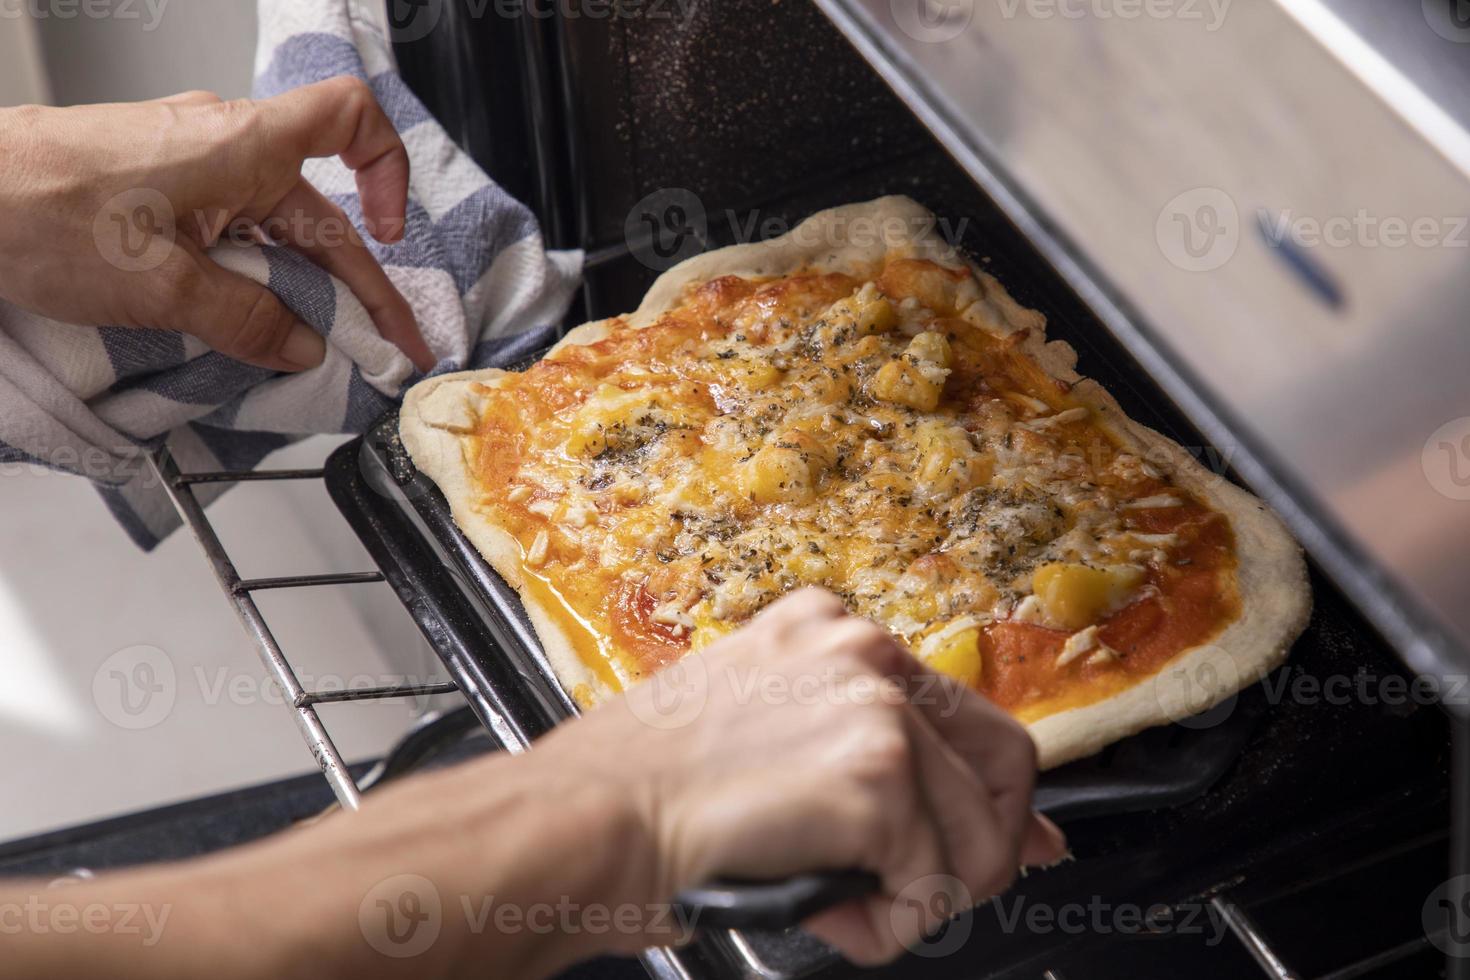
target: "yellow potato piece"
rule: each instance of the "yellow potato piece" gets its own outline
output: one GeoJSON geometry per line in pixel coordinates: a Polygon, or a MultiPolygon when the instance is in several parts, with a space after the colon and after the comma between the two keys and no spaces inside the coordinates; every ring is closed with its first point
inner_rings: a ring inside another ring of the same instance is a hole
{"type": "Polygon", "coordinates": [[[813,477],[806,458],[797,450],[775,446],[764,447],[745,465],[742,475],[742,490],[756,502],[764,504],[787,502],[800,503],[810,500],[813,494],[813,477]]]}
{"type": "Polygon", "coordinates": [[[932,412],[938,407],[943,387],[943,381],[929,377],[915,365],[902,359],[885,363],[874,376],[871,386],[871,395],[878,400],[901,405],[923,412],[932,412]]]}
{"type": "Polygon", "coordinates": [[[953,359],[952,349],[947,339],[940,333],[929,331],[916,335],[910,342],[905,353],[912,359],[931,363],[941,368],[951,368],[953,359]]]}
{"type": "Polygon", "coordinates": [[[822,317],[829,322],[840,325],[850,323],[860,337],[889,331],[897,325],[898,319],[892,304],[879,293],[874,283],[868,283],[851,296],[835,302],[822,317]]]}
{"type": "Polygon", "coordinates": [[[1075,631],[1096,623],[1099,619],[1123,605],[1128,596],[1143,582],[1143,569],[1130,566],[1095,567],[1071,563],[1050,563],[1037,568],[1032,579],[1033,591],[1041,605],[1046,619],[1057,626],[1075,631]]]}
{"type": "Polygon", "coordinates": [[[979,649],[979,628],[969,628],[946,639],[937,651],[927,658],[928,666],[972,687],[979,686],[983,673],[983,663],[979,649]]]}
{"type": "Polygon", "coordinates": [[[573,430],[566,443],[566,452],[572,456],[597,456],[606,449],[606,438],[603,426],[599,422],[584,422],[573,430]]]}
{"type": "Polygon", "coordinates": [[[733,373],[738,382],[749,389],[757,391],[767,389],[782,379],[782,372],[768,361],[757,357],[753,357],[740,360],[738,367],[734,368],[733,373]]]}
{"type": "Polygon", "coordinates": [[[696,620],[696,624],[690,635],[690,648],[691,652],[703,650],[736,629],[736,625],[704,616],[698,616],[696,620]]]}

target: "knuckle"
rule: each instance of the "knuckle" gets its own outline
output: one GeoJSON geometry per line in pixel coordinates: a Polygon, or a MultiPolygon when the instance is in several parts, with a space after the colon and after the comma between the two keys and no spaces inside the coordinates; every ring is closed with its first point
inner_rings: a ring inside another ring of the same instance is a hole
{"type": "Polygon", "coordinates": [[[1024,726],[1009,715],[996,711],[993,740],[996,761],[1011,771],[1025,776],[1028,781],[1033,781],[1039,760],[1039,753],[1035,742],[1024,726]]]}
{"type": "Polygon", "coordinates": [[[1016,736],[1012,741],[1014,755],[1011,761],[1018,771],[1024,773],[1029,784],[1034,782],[1039,763],[1039,753],[1035,742],[1028,732],[1018,724],[1015,724],[1016,736]]]}
{"type": "Polygon", "coordinates": [[[822,647],[824,651],[859,654],[868,648],[880,642],[881,629],[868,620],[855,617],[848,617],[834,622],[824,631],[822,647]]]}
{"type": "Polygon", "coordinates": [[[324,90],[334,97],[356,109],[368,103],[376,104],[376,100],[368,83],[359,77],[351,75],[339,75],[322,83],[324,90]]]}
{"type": "Polygon", "coordinates": [[[863,783],[887,785],[897,780],[905,782],[911,778],[914,760],[912,744],[900,725],[895,723],[893,710],[881,704],[875,704],[866,710],[871,721],[857,741],[857,748],[850,761],[854,776],[863,783]]]}
{"type": "Polygon", "coordinates": [[[899,676],[905,673],[909,667],[910,656],[897,642],[889,632],[869,619],[853,618],[839,625],[830,635],[831,649],[850,657],[863,669],[886,677],[899,676]]]}
{"type": "Polygon", "coordinates": [[[846,837],[844,850],[856,855],[869,854],[885,832],[886,818],[884,802],[871,794],[862,792],[860,788],[858,792],[851,792],[835,797],[839,802],[834,822],[834,830],[846,837]]]}
{"type": "Polygon", "coordinates": [[[962,869],[957,872],[971,903],[980,902],[1008,891],[1017,878],[1019,871],[1017,859],[1018,842],[1013,846],[1012,842],[1004,841],[998,832],[986,836],[984,840],[973,840],[969,842],[973,849],[967,856],[962,869]]]}
{"type": "Polygon", "coordinates": [[[286,325],[283,307],[267,290],[255,291],[221,353],[237,359],[249,361],[265,359],[276,353],[285,335],[286,325]]]}
{"type": "Polygon", "coordinates": [[[230,149],[241,148],[251,152],[258,148],[263,129],[261,103],[247,98],[227,100],[218,100],[201,111],[210,122],[209,132],[217,142],[230,149]]]}
{"type": "Polygon", "coordinates": [[[845,614],[845,608],[840,600],[834,595],[818,588],[806,587],[790,593],[771,607],[772,612],[777,611],[794,619],[805,618],[836,618],[845,614]]]}

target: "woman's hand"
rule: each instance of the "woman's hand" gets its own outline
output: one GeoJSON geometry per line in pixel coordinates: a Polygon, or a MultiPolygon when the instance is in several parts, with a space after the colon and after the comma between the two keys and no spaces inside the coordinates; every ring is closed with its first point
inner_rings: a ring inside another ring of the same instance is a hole
{"type": "Polygon", "coordinates": [[[152,102],[60,108],[24,107],[0,110],[0,153],[7,179],[0,189],[0,297],[51,318],[72,323],[170,329],[192,334],[224,354],[275,370],[297,371],[322,363],[323,338],[296,318],[269,290],[212,262],[205,251],[223,237],[267,239],[295,248],[346,283],[370,313],[380,332],[424,371],[434,363],[409,307],[339,208],[300,177],[306,158],[337,156],[355,172],[368,229],[380,242],[396,242],[403,235],[409,172],[407,152],[365,82],[342,76],[261,101],[222,102],[211,93],[188,93],[152,102]]]}
{"type": "Polygon", "coordinates": [[[1066,848],[1058,828],[1030,809],[1036,766],[1035,745],[1021,726],[984,698],[923,666],[878,625],[846,614],[838,598],[812,589],[782,599],[742,630],[633,690],[628,696],[549,736],[532,753],[537,765],[597,781],[616,781],[631,794],[652,840],[650,893],[658,900],[719,875],[772,879],[811,870],[862,868],[882,876],[883,893],[819,914],[806,926],[859,963],[888,960],[942,923],[936,909],[960,910],[956,901],[978,902],[1006,890],[1021,866],[1053,863],[1066,848]]]}
{"type": "Polygon", "coordinates": [[[585,957],[684,941],[700,923],[680,921],[667,904],[677,890],[723,875],[767,878],[814,870],[864,868],[882,876],[883,893],[823,912],[806,925],[857,962],[891,960],[966,900],[979,901],[1006,888],[1020,867],[1060,859],[1065,846],[1059,830],[1030,809],[1036,752],[1024,730],[981,697],[924,669],[878,626],[846,615],[836,597],[810,590],[785,598],[736,635],[541,740],[527,756],[490,758],[409,780],[369,795],[360,811],[197,862],[107,876],[60,890],[0,885],[0,907],[142,909],[159,924],[154,937],[99,930],[59,937],[44,930],[7,937],[9,975],[136,978],[385,977],[548,976],[585,957]]]}

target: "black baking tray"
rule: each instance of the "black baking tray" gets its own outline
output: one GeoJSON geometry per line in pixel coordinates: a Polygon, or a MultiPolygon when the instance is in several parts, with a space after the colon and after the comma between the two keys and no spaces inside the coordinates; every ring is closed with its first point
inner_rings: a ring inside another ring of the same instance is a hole
{"type": "MultiPolygon", "coordinates": [[[[389,412],[362,437],[338,447],[326,464],[325,481],[329,492],[489,732],[504,747],[518,751],[578,711],[555,677],[514,589],[492,570],[454,523],[447,503],[434,483],[417,471],[399,439],[397,413],[389,412]]],[[[1035,804],[1060,822],[1173,807],[1201,796],[1230,767],[1267,709],[1265,697],[1250,689],[1206,725],[1159,727],[1125,740],[1092,757],[1042,775],[1035,804]]],[[[767,895],[764,909],[751,916],[717,910],[704,912],[701,921],[719,917],[723,926],[752,926],[741,931],[707,930],[696,946],[677,955],[714,961],[713,975],[737,974],[753,966],[779,976],[803,976],[834,963],[834,954],[797,930],[783,927],[814,907],[812,893],[823,885],[795,880],[784,896],[767,895]]]]}
{"type": "MultiPolygon", "coordinates": [[[[326,481],[334,499],[485,724],[503,745],[523,747],[578,711],[558,683],[515,590],[489,566],[455,524],[446,501],[432,481],[417,471],[398,437],[398,413],[390,411],[362,437],[339,448],[328,461],[326,481]]],[[[1059,821],[1156,809],[1185,803],[1206,791],[1233,762],[1268,706],[1259,688],[1251,688],[1226,705],[1214,716],[1148,730],[1092,756],[1040,776],[1035,805],[1059,821]]]]}

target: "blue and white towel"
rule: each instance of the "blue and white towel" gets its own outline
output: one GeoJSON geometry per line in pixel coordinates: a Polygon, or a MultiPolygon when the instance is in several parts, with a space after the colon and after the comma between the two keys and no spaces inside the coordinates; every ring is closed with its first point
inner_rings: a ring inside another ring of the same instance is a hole
{"type": "MultiPolygon", "coordinates": [[[[179,523],[145,461],[145,451],[165,444],[183,470],[249,469],[270,452],[305,434],[361,432],[419,379],[409,359],[378,335],[366,311],[343,284],[286,247],[215,249],[216,261],[271,288],[298,316],[328,338],[325,363],[313,370],[287,376],[230,360],[183,334],[107,326],[91,329],[59,324],[0,303],[0,463],[27,462],[78,473],[94,481],[124,528],[141,547],[150,548],[179,523]]],[[[344,73],[366,78],[401,135],[413,165],[404,241],[387,247],[365,238],[411,306],[442,371],[502,364],[518,359],[552,339],[580,276],[581,253],[545,251],[534,215],[498,187],[457,147],[400,79],[373,5],[344,0],[261,0],[255,95],[263,97],[344,73]]],[[[304,175],[360,225],[361,211],[352,174],[337,159],[308,161],[304,175]]]]}

